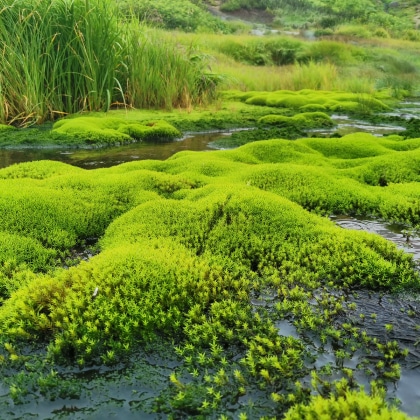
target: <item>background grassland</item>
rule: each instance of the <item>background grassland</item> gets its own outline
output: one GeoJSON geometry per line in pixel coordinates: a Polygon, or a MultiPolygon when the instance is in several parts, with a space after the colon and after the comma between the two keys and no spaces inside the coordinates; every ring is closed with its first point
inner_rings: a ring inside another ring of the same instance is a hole
{"type": "Polygon", "coordinates": [[[351,92],[372,92],[381,88],[392,88],[396,97],[409,93],[414,94],[418,88],[417,77],[420,63],[417,59],[419,44],[415,42],[374,38],[362,41],[353,42],[352,38],[346,39],[331,39],[307,40],[295,37],[276,35],[257,37],[249,35],[206,35],[177,33],[176,38],[182,43],[193,42],[201,49],[214,56],[211,67],[214,72],[226,75],[223,87],[244,90],[278,90],[282,89],[299,90],[305,88],[327,90],[345,90],[351,92]]]}
{"type": "MultiPolygon", "coordinates": [[[[335,37],[313,41],[282,35],[259,37],[244,34],[228,35],[213,33],[182,33],[147,27],[129,12],[133,7],[110,1],[68,2],[64,0],[27,2],[20,0],[13,3],[3,0],[1,11],[0,41],[3,64],[0,73],[0,122],[24,125],[56,119],[64,115],[81,111],[108,110],[112,107],[190,108],[207,104],[215,99],[219,89],[263,90],[298,89],[307,88],[329,90],[333,89],[370,93],[378,89],[391,88],[397,97],[415,93],[418,88],[418,42],[391,39],[376,36],[360,39],[354,44],[354,36],[361,33],[360,29],[341,27],[342,34],[335,37]]],[[[200,7],[185,1],[181,7],[205,13],[200,7]]]]}

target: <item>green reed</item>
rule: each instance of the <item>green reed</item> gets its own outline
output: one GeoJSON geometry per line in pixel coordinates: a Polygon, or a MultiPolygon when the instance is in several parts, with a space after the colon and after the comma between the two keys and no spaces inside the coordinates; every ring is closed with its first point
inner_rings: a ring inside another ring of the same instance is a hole
{"type": "Polygon", "coordinates": [[[127,94],[127,101],[134,106],[139,108],[150,107],[164,108],[181,107],[189,107],[196,103],[202,103],[211,98],[219,79],[208,70],[206,56],[199,52],[192,43],[186,46],[179,44],[175,44],[165,32],[139,26],[137,22],[132,22],[127,30],[126,37],[128,55],[127,60],[129,71],[126,88],[127,94]]]}
{"type": "Polygon", "coordinates": [[[31,2],[24,0],[14,1],[0,0],[0,50],[2,65],[0,72],[0,121],[22,125],[30,123],[38,123],[83,110],[107,110],[113,105],[157,107],[189,106],[193,103],[202,101],[215,86],[215,78],[206,72],[204,61],[192,49],[178,48],[171,40],[162,41],[160,34],[152,30],[148,31],[137,24],[120,21],[116,5],[112,1],[86,0],[56,0],[49,2],[42,0],[31,2]]]}
{"type": "Polygon", "coordinates": [[[0,41],[3,65],[0,74],[1,103],[0,118],[4,121],[26,122],[30,121],[39,122],[83,109],[90,110],[105,109],[109,108],[113,99],[117,96],[115,90],[118,73],[122,63],[121,32],[110,2],[90,1],[77,1],[71,2],[64,0],[49,2],[38,0],[34,3],[23,0],[12,3],[1,1],[0,41]]]}

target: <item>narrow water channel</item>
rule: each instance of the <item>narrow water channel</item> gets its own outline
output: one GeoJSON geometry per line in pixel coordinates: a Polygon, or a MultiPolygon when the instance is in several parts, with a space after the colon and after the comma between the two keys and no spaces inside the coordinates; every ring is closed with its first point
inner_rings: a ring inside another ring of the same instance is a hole
{"type": "Polygon", "coordinates": [[[201,133],[186,136],[182,139],[170,142],[158,142],[154,143],[150,142],[140,142],[116,147],[92,148],[81,149],[60,147],[30,147],[10,148],[0,149],[0,169],[14,164],[31,161],[46,160],[52,160],[59,161],[86,169],[105,168],[132,161],[149,159],[160,160],[164,160],[177,153],[184,150],[199,151],[212,150],[210,143],[224,135],[223,133],[201,133]]]}
{"type": "MultiPolygon", "coordinates": [[[[92,148],[67,148],[63,146],[39,147],[18,146],[0,149],[0,168],[23,162],[43,160],[53,160],[62,162],[87,169],[105,168],[132,161],[149,159],[164,160],[181,151],[189,150],[194,151],[206,151],[215,149],[213,142],[219,139],[231,135],[232,131],[212,132],[189,134],[178,140],[170,142],[141,142],[112,147],[92,148]]],[[[342,136],[348,134],[356,132],[364,132],[379,136],[403,131],[404,127],[387,124],[373,124],[357,119],[352,119],[347,116],[332,115],[337,125],[330,129],[308,130],[308,136],[328,136],[336,132],[342,136]]]]}

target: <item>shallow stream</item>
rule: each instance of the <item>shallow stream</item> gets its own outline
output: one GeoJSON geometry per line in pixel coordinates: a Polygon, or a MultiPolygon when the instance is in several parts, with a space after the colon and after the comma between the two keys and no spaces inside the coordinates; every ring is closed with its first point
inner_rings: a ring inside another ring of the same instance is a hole
{"type": "MultiPolygon", "coordinates": [[[[0,148],[0,169],[18,163],[41,160],[55,160],[87,169],[110,167],[126,162],[149,159],[164,160],[177,153],[184,150],[199,151],[213,150],[218,147],[212,145],[217,139],[231,135],[234,130],[222,132],[188,133],[181,139],[170,142],[140,142],[114,147],[92,148],[67,148],[63,146],[39,147],[14,147],[0,148]]],[[[374,124],[344,115],[332,115],[332,119],[336,122],[336,126],[328,129],[308,130],[308,136],[328,136],[336,132],[342,136],[348,134],[356,132],[364,132],[379,136],[402,132],[406,129],[401,126],[386,123],[374,124]]],[[[420,118],[420,102],[406,102],[399,111],[387,114],[391,116],[399,116],[403,118],[420,118]]]]}

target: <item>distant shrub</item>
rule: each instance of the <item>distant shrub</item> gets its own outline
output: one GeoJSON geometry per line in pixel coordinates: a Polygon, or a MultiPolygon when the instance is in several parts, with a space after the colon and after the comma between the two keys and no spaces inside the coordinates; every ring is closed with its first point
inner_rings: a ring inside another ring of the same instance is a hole
{"type": "Polygon", "coordinates": [[[410,41],[414,41],[416,42],[420,41],[420,34],[419,30],[409,29],[405,31],[404,31],[402,35],[402,39],[405,39],[410,41]]]}
{"type": "Polygon", "coordinates": [[[229,39],[222,42],[219,47],[220,51],[236,60],[236,61],[253,65],[284,65],[293,64],[298,56],[303,47],[303,42],[299,40],[283,37],[266,37],[262,38],[252,39],[241,41],[229,39]]]}
{"type": "Polygon", "coordinates": [[[171,30],[181,30],[187,32],[193,32],[199,29],[214,32],[231,33],[234,27],[228,23],[221,20],[213,16],[202,7],[188,0],[180,0],[174,1],[160,0],[124,1],[118,1],[118,6],[122,13],[130,17],[134,14],[137,18],[151,26],[155,26],[171,30]]]}
{"type": "Polygon", "coordinates": [[[380,38],[390,38],[390,35],[388,31],[384,28],[378,27],[380,28],[375,28],[373,35],[380,38]]]}
{"type": "Polygon", "coordinates": [[[354,46],[350,44],[344,44],[336,41],[322,40],[314,43],[306,44],[305,48],[300,52],[296,60],[301,63],[306,63],[311,61],[316,62],[323,62],[327,61],[339,65],[343,65],[353,63],[357,61],[362,61],[366,55],[366,52],[360,47],[354,46]]]}
{"type": "Polygon", "coordinates": [[[361,25],[352,25],[346,24],[348,25],[342,25],[335,29],[335,33],[338,35],[349,36],[359,38],[363,38],[368,39],[372,37],[372,34],[368,27],[361,25]]]}

